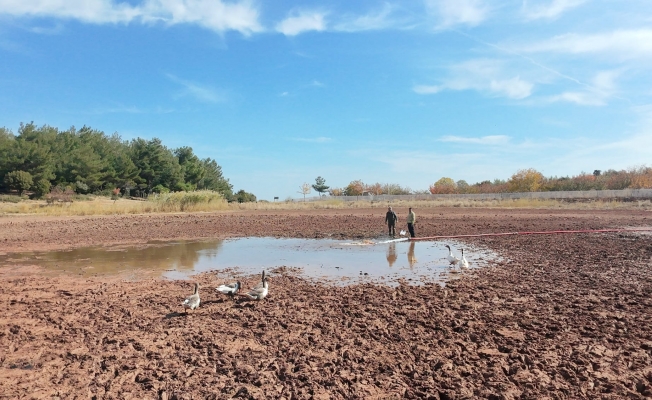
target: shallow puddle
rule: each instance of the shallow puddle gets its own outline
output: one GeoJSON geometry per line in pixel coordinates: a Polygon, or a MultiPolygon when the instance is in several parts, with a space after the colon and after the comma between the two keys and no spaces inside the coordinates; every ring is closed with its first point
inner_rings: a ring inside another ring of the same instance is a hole
{"type": "Polygon", "coordinates": [[[263,269],[273,274],[288,268],[297,271],[307,278],[346,283],[365,281],[383,282],[391,284],[403,279],[415,284],[427,282],[443,282],[458,275],[448,267],[446,259],[448,252],[444,245],[449,244],[459,258],[461,246],[465,248],[465,255],[472,268],[480,267],[499,258],[488,250],[452,241],[440,242],[376,241],[365,241],[357,242],[316,239],[242,238],[230,240],[153,242],[144,246],[132,247],[98,247],[49,252],[15,253],[0,257],[0,266],[31,265],[40,266],[53,273],[71,273],[90,276],[131,273],[134,280],[143,275],[153,275],[173,279],[186,279],[190,276],[201,272],[216,271],[220,278],[228,279],[237,275],[259,274],[263,269]]]}

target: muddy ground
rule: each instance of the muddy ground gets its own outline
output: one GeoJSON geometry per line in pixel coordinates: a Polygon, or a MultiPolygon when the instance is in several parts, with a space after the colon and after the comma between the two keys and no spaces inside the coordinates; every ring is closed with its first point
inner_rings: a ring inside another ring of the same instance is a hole
{"type": "MultiPolygon", "coordinates": [[[[203,302],[199,309],[185,316],[178,305],[192,290],[188,281],[144,280],[130,283],[117,277],[87,279],[72,275],[44,276],[37,267],[0,267],[0,358],[0,399],[37,398],[85,399],[312,398],[428,398],[439,399],[652,398],[652,234],[624,233],[488,237],[465,240],[494,249],[508,261],[470,273],[443,288],[436,285],[387,287],[366,284],[339,288],[311,283],[281,269],[270,271],[270,297],[259,303],[235,302],[215,295],[210,288],[222,283],[212,274],[197,275],[203,302]]],[[[212,238],[247,236],[375,238],[383,234],[383,209],[62,218],[0,217],[0,253],[94,245],[143,243],[149,240],[212,238]]],[[[577,211],[416,208],[418,236],[540,230],[591,229],[652,226],[652,213],[643,211],[577,211]]],[[[247,287],[254,286],[259,278],[249,277],[247,287]]],[[[400,219],[407,210],[398,210],[400,219]]]]}

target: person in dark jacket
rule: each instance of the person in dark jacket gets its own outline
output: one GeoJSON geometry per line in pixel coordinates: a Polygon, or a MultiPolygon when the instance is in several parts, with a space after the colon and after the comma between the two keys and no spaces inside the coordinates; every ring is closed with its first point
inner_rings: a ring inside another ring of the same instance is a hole
{"type": "Polygon", "coordinates": [[[398,220],[398,218],[394,211],[393,211],[391,206],[389,206],[386,214],[386,218],[385,221],[388,227],[389,233],[390,236],[394,237],[395,235],[395,227],[396,223],[398,220]]]}

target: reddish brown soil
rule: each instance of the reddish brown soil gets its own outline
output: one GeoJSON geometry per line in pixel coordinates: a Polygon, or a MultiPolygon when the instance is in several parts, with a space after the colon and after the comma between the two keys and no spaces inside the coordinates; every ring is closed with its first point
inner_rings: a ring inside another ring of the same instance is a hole
{"type": "MultiPolygon", "coordinates": [[[[473,240],[500,253],[510,261],[470,273],[443,289],[433,285],[388,287],[361,285],[338,288],[313,284],[281,271],[271,271],[270,296],[260,303],[234,303],[216,296],[210,288],[220,283],[210,273],[199,276],[203,304],[196,312],[182,315],[179,303],[192,290],[189,282],[151,280],[128,282],[117,279],[84,279],[72,276],[45,277],[35,268],[0,268],[0,307],[7,311],[0,318],[0,399],[31,398],[193,399],[198,398],[430,398],[437,399],[652,398],[652,235],[634,233],[490,237],[473,240]]],[[[375,238],[383,233],[383,209],[351,210],[76,218],[0,218],[0,252],[49,249],[101,244],[140,243],[155,239],[255,236],[375,238]]],[[[418,210],[417,235],[458,234],[538,230],[652,226],[652,213],[631,211],[577,211],[465,209],[418,210]]],[[[254,276],[247,281],[248,288],[257,282],[254,276]]]]}

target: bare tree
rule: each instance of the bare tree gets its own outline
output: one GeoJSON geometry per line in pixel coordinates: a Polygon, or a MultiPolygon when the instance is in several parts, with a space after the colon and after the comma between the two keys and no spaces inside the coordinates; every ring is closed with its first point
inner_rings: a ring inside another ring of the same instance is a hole
{"type": "Polygon", "coordinates": [[[309,183],[305,183],[300,186],[300,191],[297,193],[303,194],[304,198],[304,203],[306,195],[310,194],[312,187],[309,183]]]}

